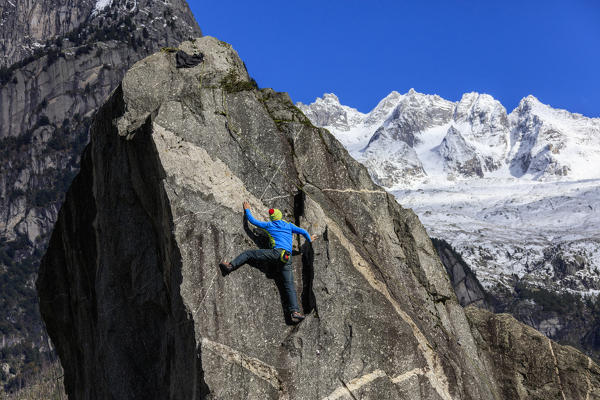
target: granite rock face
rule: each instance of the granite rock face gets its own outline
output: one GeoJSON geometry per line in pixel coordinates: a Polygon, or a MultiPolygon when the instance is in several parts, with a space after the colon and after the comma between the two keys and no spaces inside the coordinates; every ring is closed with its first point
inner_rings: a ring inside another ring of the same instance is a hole
{"type": "MultiPolygon", "coordinates": [[[[97,115],[91,129],[91,141],[83,155],[81,171],[68,192],[40,270],[37,283],[42,314],[65,369],[65,388],[73,399],[138,398],[151,399],[276,399],[502,399],[508,388],[501,376],[517,370],[503,371],[493,357],[502,357],[492,339],[471,327],[425,229],[411,210],[401,208],[392,196],[373,183],[364,166],[355,161],[328,131],[313,126],[284,93],[255,89],[241,60],[229,45],[209,37],[183,43],[180,48],[190,54],[204,53],[204,62],[191,69],[176,69],[174,54],[159,52],[135,64],[97,115]],[[218,273],[218,261],[233,259],[242,250],[263,246],[265,237],[244,222],[241,205],[247,199],[256,217],[265,220],[268,207],[281,208],[284,218],[320,236],[311,245],[296,237],[294,265],[300,303],[308,317],[296,326],[283,313],[278,265],[247,265],[224,277],[218,273]]],[[[578,351],[566,348],[558,369],[576,367],[570,376],[577,378],[581,393],[598,394],[598,368],[593,363],[582,365],[578,351]]],[[[547,390],[563,390],[559,381],[547,381],[547,390]]]]}
{"type": "Polygon", "coordinates": [[[146,28],[148,36],[153,36],[155,30],[161,31],[163,40],[178,34],[173,31],[185,31],[189,34],[198,34],[199,30],[186,2],[182,0],[175,0],[167,2],[160,2],[152,0],[28,0],[15,1],[10,0],[0,3],[0,67],[8,67],[41,51],[53,41],[66,39],[71,41],[79,39],[72,33],[86,33],[80,28],[94,25],[110,29],[111,22],[107,15],[112,11],[117,11],[120,18],[132,16],[139,22],[144,22],[138,29],[146,28]]]}
{"type": "MultiPolygon", "coordinates": [[[[0,362],[10,361],[4,358],[17,345],[36,348],[45,353],[49,348],[37,304],[34,283],[40,259],[45,250],[62,201],[71,181],[79,169],[79,158],[88,140],[88,131],[94,114],[120,82],[132,64],[165,46],[176,45],[187,38],[200,36],[201,32],[185,0],[164,2],[151,0],[74,1],[69,0],[45,0],[41,1],[6,1],[0,4],[0,315],[0,349],[7,343],[7,352],[0,354],[0,362]]],[[[11,384],[0,376],[0,391],[11,384]]],[[[10,362],[18,372],[23,361],[10,362]]],[[[23,358],[17,352],[15,359],[23,358]]],[[[19,387],[19,380],[12,380],[19,387]]]]}
{"type": "Polygon", "coordinates": [[[5,1],[0,4],[0,21],[2,29],[0,29],[0,67],[9,66],[29,56],[47,40],[54,37],[65,34],[75,29],[87,19],[93,10],[95,2],[94,0],[44,0],[40,1],[26,0],[24,1],[5,1]]]}

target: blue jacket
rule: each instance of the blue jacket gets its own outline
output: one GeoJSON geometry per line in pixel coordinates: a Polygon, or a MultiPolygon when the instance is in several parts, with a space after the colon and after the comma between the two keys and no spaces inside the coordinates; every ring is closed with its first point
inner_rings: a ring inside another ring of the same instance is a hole
{"type": "Polygon", "coordinates": [[[300,234],[304,236],[308,242],[312,242],[309,233],[305,230],[294,225],[294,224],[281,220],[265,222],[257,220],[253,217],[249,209],[245,209],[245,214],[249,222],[256,226],[265,230],[269,236],[271,247],[284,249],[290,252],[292,251],[292,243],[293,233],[300,234]]]}

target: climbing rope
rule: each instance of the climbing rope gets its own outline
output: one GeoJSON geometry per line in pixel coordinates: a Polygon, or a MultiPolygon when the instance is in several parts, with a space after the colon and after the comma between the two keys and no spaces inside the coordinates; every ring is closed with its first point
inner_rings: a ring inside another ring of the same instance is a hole
{"type": "Polygon", "coordinates": [[[274,174],[272,175],[271,179],[263,192],[260,198],[261,201],[263,197],[266,192],[270,186],[282,165],[285,160],[285,158],[283,158],[274,174]]]}
{"type": "MultiPolygon", "coordinates": [[[[225,122],[226,128],[235,142],[237,142],[243,154],[249,159],[251,159],[244,149],[249,147],[252,148],[257,156],[267,163],[271,170],[275,170],[259,199],[260,203],[271,186],[276,175],[280,172],[285,179],[312,200],[316,201],[307,191],[283,170],[281,168],[286,158],[283,158],[276,169],[271,160],[258,148],[242,134],[241,129],[238,133],[229,119],[228,107],[226,97],[224,91],[222,91],[222,106],[224,110],[225,122]],[[245,147],[242,141],[247,145],[245,147]]],[[[202,299],[195,310],[194,314],[198,312],[206,299],[214,283],[219,271],[216,270],[206,291],[202,299]]],[[[292,136],[292,143],[295,144],[297,138],[304,128],[305,124],[298,123],[302,125],[299,130],[294,129],[292,136]]],[[[284,192],[289,194],[282,196],[276,196],[268,200],[274,200],[279,198],[292,197],[296,195],[289,190],[283,189],[284,192]]],[[[232,242],[229,242],[224,253],[224,257],[228,254],[230,246],[232,242]]]]}
{"type": "MultiPolygon", "coordinates": [[[[244,151],[244,147],[238,138],[244,140],[248,146],[252,148],[256,154],[262,159],[273,169],[274,166],[270,159],[264,155],[264,153],[242,135],[241,128],[239,133],[230,121],[228,110],[228,105],[224,91],[222,91],[222,106],[224,110],[223,114],[225,115],[226,121],[226,128],[232,137],[238,144],[243,153],[249,158],[247,153],[244,151]]],[[[300,190],[304,191],[302,187],[295,182],[286,172],[282,170],[282,173],[290,183],[300,190]]],[[[299,131],[295,130],[292,135],[294,144],[298,134],[305,128],[303,123],[299,131]]],[[[280,168],[278,167],[271,180],[276,175],[280,168]]]]}
{"type": "MultiPolygon", "coordinates": [[[[198,305],[194,312],[194,316],[198,312],[201,307],[208,296],[211,289],[218,274],[218,270],[216,270],[212,278],[208,288],[206,291],[204,296],[198,305]]],[[[280,170],[282,165],[286,158],[283,158],[279,165],[273,174],[268,184],[258,200],[261,202],[268,189],[271,185],[275,177],[280,170]]],[[[224,254],[225,257],[228,254],[230,246],[232,242],[230,241],[227,245],[224,254]]],[[[200,212],[192,214],[187,215],[194,215],[203,213],[207,212],[200,212]]],[[[294,140],[297,134],[294,134],[294,140]]],[[[269,162],[270,166],[272,164],[269,162]]]]}

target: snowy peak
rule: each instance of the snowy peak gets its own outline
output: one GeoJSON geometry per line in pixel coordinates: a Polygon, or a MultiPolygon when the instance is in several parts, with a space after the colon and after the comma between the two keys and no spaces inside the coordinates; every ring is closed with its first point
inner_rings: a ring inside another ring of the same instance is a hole
{"type": "Polygon", "coordinates": [[[416,92],[412,88],[408,93],[400,98],[398,103],[381,127],[379,127],[369,142],[369,146],[377,140],[388,139],[403,141],[412,147],[422,142],[419,134],[432,127],[442,125],[448,122],[451,118],[454,107],[454,103],[443,99],[436,95],[428,95],[416,92]]]}
{"type": "Polygon", "coordinates": [[[530,95],[521,100],[518,107],[509,115],[511,129],[510,170],[513,175],[519,177],[525,176],[540,180],[554,179],[567,176],[573,179],[586,179],[597,178],[599,174],[598,162],[600,158],[600,118],[586,118],[580,114],[571,113],[565,110],[555,109],[542,103],[536,98],[530,95]]]}
{"type": "Polygon", "coordinates": [[[516,108],[511,112],[510,116],[534,115],[541,119],[549,123],[553,123],[557,125],[561,125],[565,128],[572,128],[576,130],[586,129],[592,127],[598,128],[600,125],[600,118],[594,118],[586,117],[578,113],[573,113],[563,109],[554,108],[541,102],[534,95],[529,95],[521,100],[516,108]]]}
{"type": "Polygon", "coordinates": [[[509,120],[506,110],[501,103],[489,95],[472,92],[464,95],[456,105],[453,117],[453,122],[464,138],[473,148],[475,152],[483,162],[484,171],[494,171],[502,166],[509,148],[510,134],[509,120]]]}
{"type": "MultiPolygon", "coordinates": [[[[406,113],[411,112],[417,112],[423,114],[428,114],[435,115],[437,113],[441,116],[441,120],[446,121],[450,118],[446,115],[454,108],[454,103],[444,99],[437,95],[429,95],[418,92],[411,88],[402,98],[395,111],[398,113],[402,112],[406,113]]],[[[432,120],[428,123],[436,123],[436,120],[432,120]]]]}
{"type": "Polygon", "coordinates": [[[488,132],[507,130],[509,126],[506,110],[501,103],[488,94],[481,94],[473,92],[462,95],[461,99],[456,106],[453,117],[454,121],[458,123],[465,122],[470,124],[473,129],[473,132],[482,135],[488,132]]]}
{"type": "Polygon", "coordinates": [[[340,104],[338,97],[334,94],[329,93],[325,93],[322,98],[317,98],[314,102],[309,105],[305,105],[301,103],[297,104],[298,108],[316,125],[321,127],[325,127],[333,131],[348,131],[353,126],[361,123],[366,115],[353,108],[346,106],[340,104]]]}
{"type": "Polygon", "coordinates": [[[544,106],[536,97],[530,94],[522,99],[521,100],[518,107],[521,108],[530,108],[536,106],[544,106]]]}
{"type": "Polygon", "coordinates": [[[397,91],[393,91],[377,104],[377,106],[370,112],[368,114],[364,121],[364,125],[370,126],[379,125],[386,119],[391,112],[399,103],[404,96],[397,91]]]}
{"type": "Polygon", "coordinates": [[[331,93],[325,93],[322,99],[316,99],[321,101],[324,103],[339,105],[340,105],[339,99],[335,94],[331,93]]]}
{"type": "Polygon", "coordinates": [[[483,177],[482,164],[474,147],[468,143],[458,130],[453,126],[451,126],[439,147],[436,149],[438,153],[444,161],[444,169],[451,174],[457,172],[463,176],[472,177],[476,176],[483,177]]]}
{"type": "Polygon", "coordinates": [[[539,180],[574,179],[587,179],[600,177],[600,170],[597,165],[600,158],[600,119],[589,118],[545,105],[532,95],[522,99],[518,107],[509,114],[501,103],[490,95],[473,92],[464,94],[459,102],[452,102],[435,95],[427,95],[411,89],[405,95],[395,91],[386,96],[369,114],[363,114],[352,108],[342,105],[334,95],[325,95],[309,106],[299,105],[314,124],[329,128],[356,158],[378,168],[370,172],[378,182],[386,182],[388,187],[405,187],[407,179],[386,179],[382,176],[397,177],[399,171],[419,169],[420,173],[411,173],[412,184],[421,184],[425,178],[445,181],[449,179],[493,176],[499,178],[524,178],[539,180]],[[414,149],[414,154],[406,149],[399,141],[414,149]],[[373,162],[378,157],[387,164],[373,162]]]}

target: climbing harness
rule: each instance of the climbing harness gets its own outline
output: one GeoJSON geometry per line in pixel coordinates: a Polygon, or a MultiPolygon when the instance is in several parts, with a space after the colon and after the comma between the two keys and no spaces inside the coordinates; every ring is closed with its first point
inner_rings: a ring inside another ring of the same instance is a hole
{"type": "Polygon", "coordinates": [[[286,250],[282,250],[280,254],[280,260],[282,263],[287,264],[290,258],[291,254],[292,253],[286,250]]]}

